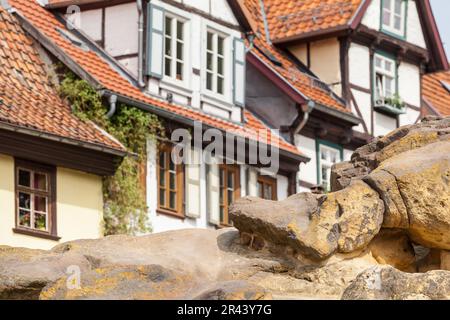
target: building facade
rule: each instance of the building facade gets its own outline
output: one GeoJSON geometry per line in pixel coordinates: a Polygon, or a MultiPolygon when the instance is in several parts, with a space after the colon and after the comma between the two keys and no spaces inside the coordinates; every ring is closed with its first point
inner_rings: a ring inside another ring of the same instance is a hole
{"type": "Polygon", "coordinates": [[[0,5],[0,41],[2,45],[0,51],[0,245],[45,249],[49,249],[61,242],[85,238],[93,239],[103,236],[103,189],[102,178],[113,174],[126,153],[125,148],[116,140],[92,123],[83,122],[73,115],[69,106],[61,100],[55,88],[49,81],[43,49],[28,36],[15,16],[0,5]]]}

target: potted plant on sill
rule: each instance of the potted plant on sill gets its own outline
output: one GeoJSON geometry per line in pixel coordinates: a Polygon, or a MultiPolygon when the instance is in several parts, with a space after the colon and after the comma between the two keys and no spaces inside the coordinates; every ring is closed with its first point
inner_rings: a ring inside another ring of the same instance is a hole
{"type": "Polygon", "coordinates": [[[398,94],[393,95],[395,96],[389,97],[382,97],[377,99],[375,105],[376,109],[383,111],[387,113],[396,115],[405,114],[406,112],[406,106],[405,104],[398,94]]]}

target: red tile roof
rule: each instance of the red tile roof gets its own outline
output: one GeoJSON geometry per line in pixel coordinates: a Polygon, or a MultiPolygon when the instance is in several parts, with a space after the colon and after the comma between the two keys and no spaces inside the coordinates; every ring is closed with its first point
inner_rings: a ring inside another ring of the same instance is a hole
{"type": "MultiPolygon", "coordinates": [[[[49,40],[61,49],[71,59],[105,88],[118,94],[137,101],[147,104],[192,120],[199,121],[207,125],[251,139],[264,142],[264,137],[258,136],[255,131],[260,128],[268,128],[261,122],[248,112],[246,112],[248,120],[243,126],[205,113],[199,110],[178,105],[168,103],[163,100],[159,100],[146,94],[133,85],[97,53],[91,50],[87,52],[68,41],[64,38],[58,30],[67,30],[63,24],[59,22],[53,14],[41,6],[34,0],[9,0],[10,4],[19,11],[21,15],[36,28],[49,40]]],[[[301,155],[300,151],[296,147],[277,135],[273,134],[269,130],[268,135],[268,140],[276,141],[281,149],[297,155],[301,155]]]]}
{"type": "Polygon", "coordinates": [[[441,72],[429,74],[424,76],[422,80],[422,85],[423,87],[422,91],[423,98],[428,105],[429,105],[442,116],[450,116],[450,71],[444,71],[446,72],[441,72]],[[448,89],[444,86],[447,85],[448,89]]]}
{"type": "Polygon", "coordinates": [[[284,52],[268,42],[265,36],[263,19],[259,0],[245,0],[244,4],[248,12],[251,16],[252,23],[258,30],[254,30],[257,35],[255,42],[255,48],[251,51],[262,60],[289,83],[294,88],[301,92],[304,96],[324,106],[344,112],[351,113],[342,101],[331,94],[332,91],[325,85],[320,83],[319,79],[316,79],[309,75],[301,71],[294,61],[284,52]],[[261,52],[261,49],[265,50],[275,57],[281,64],[281,66],[273,63],[266,55],[261,52]]]}
{"type": "Polygon", "coordinates": [[[57,137],[78,141],[121,151],[126,151],[122,145],[91,122],[84,122],[73,115],[69,106],[62,101],[54,87],[50,82],[46,68],[31,38],[27,36],[16,18],[0,6],[0,123],[23,128],[57,137]]]}
{"type": "Polygon", "coordinates": [[[355,15],[363,0],[264,0],[271,39],[275,41],[282,39],[291,38],[301,34],[305,34],[338,28],[347,26],[355,15]]]}

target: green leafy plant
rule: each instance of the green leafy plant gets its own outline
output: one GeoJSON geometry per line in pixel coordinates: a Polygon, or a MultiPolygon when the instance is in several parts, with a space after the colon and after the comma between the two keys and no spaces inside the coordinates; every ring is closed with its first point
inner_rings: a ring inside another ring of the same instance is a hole
{"type": "Polygon", "coordinates": [[[151,228],[148,219],[145,190],[140,180],[141,168],[146,159],[146,146],[148,139],[153,139],[159,136],[164,136],[164,126],[157,116],[136,108],[119,103],[115,114],[110,118],[106,117],[107,105],[102,102],[102,97],[85,81],[80,79],[71,72],[64,70],[60,75],[60,94],[72,107],[74,114],[84,121],[92,121],[101,127],[120,141],[128,150],[131,154],[126,156],[114,176],[104,178],[103,182],[104,202],[104,235],[121,234],[133,234],[149,232],[151,228]]]}
{"type": "Polygon", "coordinates": [[[385,104],[400,110],[404,109],[405,105],[405,104],[401,98],[398,94],[395,94],[395,95],[391,97],[385,98],[384,99],[385,104]]]}

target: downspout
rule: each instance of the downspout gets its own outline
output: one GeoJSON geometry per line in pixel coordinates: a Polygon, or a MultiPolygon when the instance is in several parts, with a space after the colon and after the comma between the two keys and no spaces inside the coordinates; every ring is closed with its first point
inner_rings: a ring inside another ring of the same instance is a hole
{"type": "Polygon", "coordinates": [[[138,0],[136,1],[138,12],[138,83],[140,87],[145,87],[145,83],[143,77],[143,71],[144,73],[143,66],[144,36],[144,22],[143,7],[142,0],[138,0]]]}
{"type": "Polygon", "coordinates": [[[310,113],[314,110],[315,106],[315,102],[311,100],[309,100],[307,105],[307,109],[304,113],[303,119],[302,120],[300,124],[296,127],[294,131],[294,135],[300,133],[300,131],[304,128],[308,121],[310,116],[310,113]]]}
{"type": "Polygon", "coordinates": [[[111,118],[115,113],[117,108],[116,104],[117,102],[117,96],[113,94],[109,96],[109,101],[110,107],[108,113],[106,115],[107,118],[111,118]]]}

